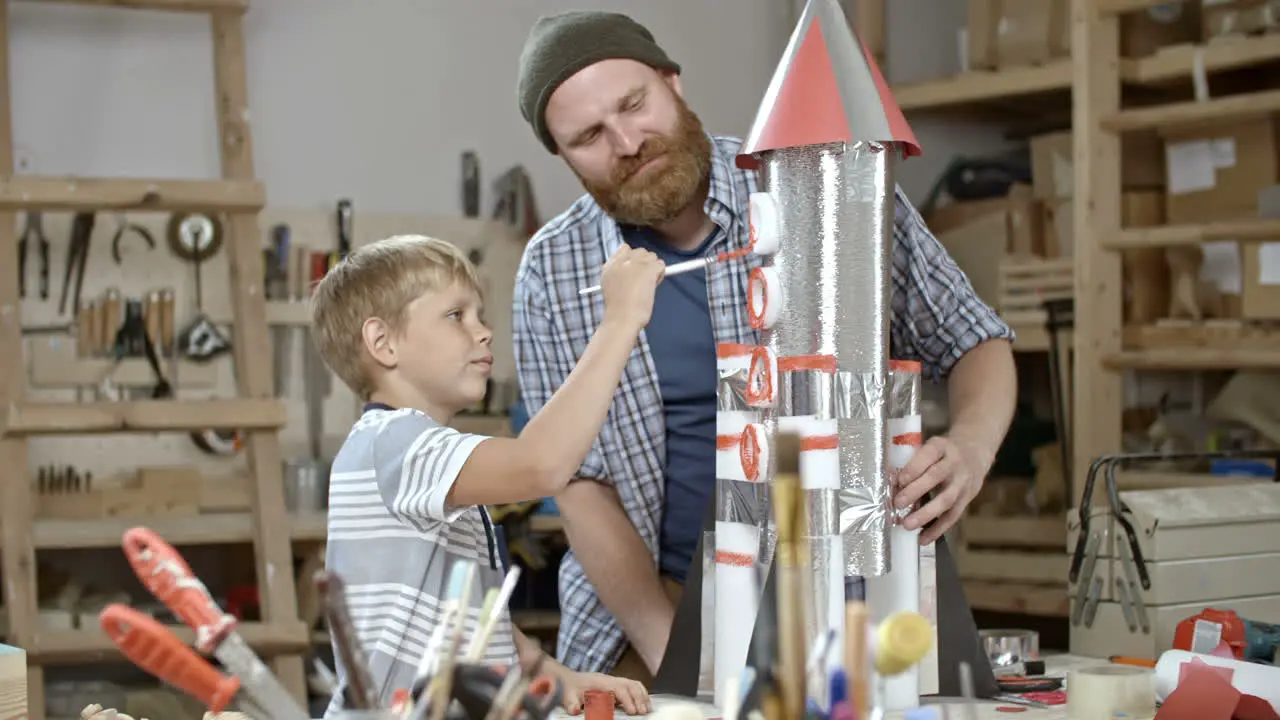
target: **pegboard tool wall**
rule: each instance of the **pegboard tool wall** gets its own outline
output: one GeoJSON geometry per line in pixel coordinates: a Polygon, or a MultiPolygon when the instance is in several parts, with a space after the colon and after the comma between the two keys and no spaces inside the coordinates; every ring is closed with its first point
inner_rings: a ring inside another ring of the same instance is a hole
{"type": "MultiPolygon", "coordinates": [[[[354,247],[395,234],[416,233],[447,239],[466,251],[476,249],[484,253],[479,272],[486,286],[486,316],[494,331],[494,381],[514,381],[514,362],[510,337],[512,283],[526,239],[513,227],[493,221],[460,217],[361,213],[357,205],[352,226],[354,247]]],[[[50,243],[48,300],[39,299],[39,254],[31,242],[26,259],[27,291],[22,303],[23,327],[34,332],[24,333],[27,386],[30,399],[53,401],[93,400],[93,389],[68,387],[66,377],[99,377],[104,360],[76,360],[74,335],[36,330],[75,322],[68,298],[66,313],[58,313],[72,222],[71,213],[45,213],[42,226],[50,243]]],[[[115,288],[123,299],[144,297],[151,291],[169,287],[174,293],[173,326],[179,331],[196,315],[194,265],[170,251],[165,237],[169,214],[129,213],[126,220],[149,229],[157,243],[153,250],[138,235],[127,232],[121,242],[121,264],[115,264],[110,243],[119,223],[112,212],[97,215],[80,294],[84,304],[115,288]]],[[[141,467],[181,465],[198,467],[207,478],[243,475],[243,456],[221,457],[204,454],[184,434],[165,434],[153,437],[134,435],[32,438],[30,449],[31,472],[45,464],[71,464],[100,478],[129,474],[141,467]]],[[[260,217],[264,248],[274,225],[284,224],[290,227],[292,245],[320,252],[334,251],[338,244],[333,210],[291,210],[266,208],[260,217]]],[[[180,398],[233,397],[235,390],[230,352],[202,366],[185,360],[164,367],[180,398]]],[[[290,419],[280,435],[283,457],[308,456],[302,339],[291,340],[292,351],[283,395],[290,419]]],[[[200,265],[202,308],[224,331],[231,315],[225,247],[200,265]]],[[[326,456],[335,452],[359,412],[359,401],[335,378],[324,406],[322,447],[326,456]]],[[[144,360],[133,358],[117,370],[115,375],[151,378],[144,360]]],[[[305,309],[285,315],[304,318],[305,309]]],[[[19,214],[18,233],[26,220],[19,214]]]]}

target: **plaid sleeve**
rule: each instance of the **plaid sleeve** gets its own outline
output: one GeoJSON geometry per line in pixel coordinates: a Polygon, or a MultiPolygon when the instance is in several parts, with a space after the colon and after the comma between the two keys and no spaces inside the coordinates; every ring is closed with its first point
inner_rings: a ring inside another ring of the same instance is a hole
{"type": "Polygon", "coordinates": [[[947,376],[957,360],[974,347],[990,339],[1014,339],[1013,331],[990,306],[978,297],[967,277],[932,233],[899,187],[895,194],[895,206],[892,309],[895,318],[890,329],[898,357],[920,359],[926,372],[935,382],[947,376]]]}
{"type": "MultiPolygon", "coordinates": [[[[545,280],[530,260],[530,254],[526,254],[517,273],[513,295],[513,315],[512,322],[515,364],[522,400],[531,419],[542,408],[565,380],[575,365],[567,335],[554,322],[545,280]]],[[[578,470],[577,477],[604,480],[604,465],[598,438],[578,470]]]]}

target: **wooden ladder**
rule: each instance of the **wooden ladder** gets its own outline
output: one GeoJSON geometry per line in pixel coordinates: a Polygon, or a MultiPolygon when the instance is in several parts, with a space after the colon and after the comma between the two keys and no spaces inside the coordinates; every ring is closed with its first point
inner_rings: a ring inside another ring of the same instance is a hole
{"type": "MultiPolygon", "coordinates": [[[[221,154],[222,180],[85,179],[15,175],[9,79],[8,3],[0,1],[0,96],[5,101],[0,123],[0,266],[12,268],[0,273],[0,469],[0,513],[0,571],[9,618],[9,642],[28,651],[29,717],[38,720],[45,718],[43,666],[106,661],[120,658],[110,640],[99,630],[45,631],[37,624],[36,549],[65,546],[34,521],[27,441],[29,437],[117,433],[185,432],[212,427],[237,427],[245,432],[252,512],[243,524],[218,523],[221,533],[192,528],[186,537],[169,537],[172,543],[253,541],[263,622],[242,624],[242,636],[262,654],[273,658],[273,668],[289,691],[305,705],[306,691],[302,657],[310,645],[307,629],[298,616],[291,544],[291,523],[284,504],[281,455],[276,431],[287,421],[285,407],[273,394],[258,214],[265,203],[265,188],[255,180],[249,122],[242,20],[248,0],[61,0],[130,8],[209,13],[213,36],[216,103],[221,154]],[[25,401],[20,298],[15,258],[17,253],[16,212],[25,210],[92,211],[105,209],[165,212],[192,211],[224,215],[233,311],[233,340],[237,398],[200,401],[163,400],[83,403],[35,403],[25,401]]],[[[105,520],[78,522],[76,547],[118,547],[122,531],[133,523],[105,520]]],[[[179,629],[179,635],[190,642],[193,634],[179,629]]]]}

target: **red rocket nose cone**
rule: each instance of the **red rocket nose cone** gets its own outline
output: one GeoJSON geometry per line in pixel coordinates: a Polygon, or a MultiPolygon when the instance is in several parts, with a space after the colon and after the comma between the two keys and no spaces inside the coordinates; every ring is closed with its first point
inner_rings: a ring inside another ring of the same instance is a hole
{"type": "Polygon", "coordinates": [[[773,77],[749,134],[737,160],[740,167],[755,167],[754,154],[768,150],[840,142],[896,142],[902,144],[907,156],[919,155],[921,150],[873,58],[862,43],[856,38],[836,0],[809,0],[773,77]]]}

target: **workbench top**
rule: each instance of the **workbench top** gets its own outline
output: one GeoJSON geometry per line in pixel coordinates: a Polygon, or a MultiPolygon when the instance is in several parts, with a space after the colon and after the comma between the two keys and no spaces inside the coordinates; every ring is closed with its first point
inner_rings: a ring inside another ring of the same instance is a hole
{"type": "MultiPolygon", "coordinates": [[[[1061,654],[1044,656],[1047,676],[1064,677],[1068,670],[1095,665],[1107,664],[1107,660],[1061,654]]],[[[717,720],[722,717],[720,711],[711,704],[694,702],[687,698],[665,695],[656,695],[652,697],[654,712],[665,706],[678,703],[690,703],[698,706],[706,720],[717,720]]],[[[974,704],[977,720],[994,720],[1008,718],[1010,703],[995,701],[979,701],[974,704]]],[[[1017,715],[1028,720],[1067,720],[1065,704],[1046,708],[1025,707],[1025,711],[1018,711],[1017,715]]],[[[958,711],[961,700],[946,698],[926,698],[923,705],[941,708],[949,705],[951,711],[948,715],[938,714],[939,720],[969,719],[958,711]]],[[[572,717],[560,711],[552,716],[557,720],[568,720],[572,717]]],[[[630,716],[618,710],[615,715],[615,720],[630,720],[630,716]]],[[[896,713],[885,716],[884,720],[897,720],[902,715],[896,713]]],[[[581,720],[580,714],[573,720],[581,720]]]]}

